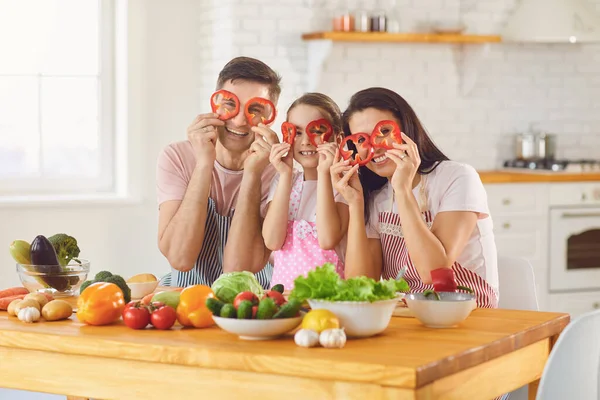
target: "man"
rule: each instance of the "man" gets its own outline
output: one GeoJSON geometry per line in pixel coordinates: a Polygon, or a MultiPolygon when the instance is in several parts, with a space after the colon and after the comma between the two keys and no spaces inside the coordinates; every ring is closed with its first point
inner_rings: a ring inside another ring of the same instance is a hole
{"type": "Polygon", "coordinates": [[[265,247],[261,232],[270,182],[276,171],[269,163],[270,146],[279,141],[275,133],[266,125],[251,126],[244,112],[248,100],[258,97],[270,100],[276,106],[281,91],[279,75],[261,61],[246,57],[238,57],[228,62],[218,76],[217,90],[226,90],[234,94],[239,101],[239,112],[233,117],[224,121],[217,118],[218,114],[210,113],[197,116],[187,130],[187,140],[171,144],[165,148],[158,158],[157,173],[157,191],[159,206],[158,244],[160,250],[172,267],[171,275],[164,278],[163,284],[181,287],[197,284],[211,285],[223,272],[247,270],[255,273],[262,286],[268,289],[273,267],[268,261],[271,252],[265,247]]]}

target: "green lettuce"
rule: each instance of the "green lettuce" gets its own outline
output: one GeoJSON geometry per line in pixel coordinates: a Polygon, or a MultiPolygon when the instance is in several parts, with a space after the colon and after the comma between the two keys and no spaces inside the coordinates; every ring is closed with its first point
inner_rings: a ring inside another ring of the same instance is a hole
{"type": "Polygon", "coordinates": [[[344,280],[337,273],[333,264],[327,263],[309,272],[306,277],[302,276],[298,276],[294,282],[294,288],[290,294],[290,298],[294,298],[303,301],[307,299],[315,299],[337,301],[367,301],[371,302],[381,300],[391,299],[395,297],[397,292],[409,292],[409,287],[407,283],[404,279],[397,280],[391,279],[378,281],[364,276],[350,278],[344,280]]]}
{"type": "Polygon", "coordinates": [[[246,271],[235,271],[237,272],[223,273],[211,286],[211,288],[217,297],[217,298],[226,303],[232,303],[238,293],[247,291],[252,292],[260,298],[262,297],[264,290],[253,273],[246,271]]]}

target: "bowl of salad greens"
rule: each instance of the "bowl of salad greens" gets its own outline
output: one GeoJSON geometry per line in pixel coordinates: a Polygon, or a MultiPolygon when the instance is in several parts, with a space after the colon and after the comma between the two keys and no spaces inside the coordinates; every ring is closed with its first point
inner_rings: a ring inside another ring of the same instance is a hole
{"type": "Polygon", "coordinates": [[[404,278],[383,280],[378,281],[364,276],[342,279],[336,272],[333,264],[327,263],[309,272],[306,276],[298,276],[294,282],[294,287],[289,297],[308,302],[312,309],[326,309],[334,313],[338,318],[348,337],[368,337],[376,335],[384,331],[388,326],[395,308],[405,292],[410,290],[404,278]]]}

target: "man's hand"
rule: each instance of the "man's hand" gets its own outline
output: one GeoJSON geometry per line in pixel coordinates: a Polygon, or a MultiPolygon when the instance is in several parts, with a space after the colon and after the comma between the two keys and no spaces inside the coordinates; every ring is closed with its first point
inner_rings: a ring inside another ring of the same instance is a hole
{"type": "Polygon", "coordinates": [[[279,143],[279,140],[275,132],[267,126],[263,124],[259,124],[258,126],[251,128],[256,136],[255,140],[249,150],[249,154],[244,163],[244,169],[250,172],[255,172],[262,173],[268,164],[272,145],[279,143]]]}
{"type": "Polygon", "coordinates": [[[217,118],[217,114],[211,113],[198,115],[196,118],[188,128],[187,131],[187,136],[193,147],[197,160],[197,164],[212,167],[216,158],[216,153],[215,146],[217,138],[217,127],[224,126],[224,122],[217,118]]]}

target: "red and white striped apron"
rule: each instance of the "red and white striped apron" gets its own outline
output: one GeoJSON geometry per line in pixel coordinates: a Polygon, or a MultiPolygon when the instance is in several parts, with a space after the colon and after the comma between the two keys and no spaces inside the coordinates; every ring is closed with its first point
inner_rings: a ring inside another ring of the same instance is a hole
{"type": "MultiPolygon", "coordinates": [[[[395,278],[405,265],[407,270],[404,276],[412,292],[421,292],[427,290],[433,290],[433,285],[424,284],[412,262],[403,235],[400,217],[396,212],[379,212],[380,237],[383,256],[383,279],[395,278]]],[[[498,293],[479,275],[455,262],[451,267],[454,271],[458,285],[472,288],[476,296],[477,306],[481,308],[498,308],[498,293]]],[[[432,213],[428,210],[422,211],[421,216],[430,229],[433,222],[432,213]]],[[[423,198],[421,204],[428,204],[423,198]]],[[[424,179],[420,184],[425,187],[424,179]]],[[[425,192],[421,190],[422,197],[425,192]]]]}

